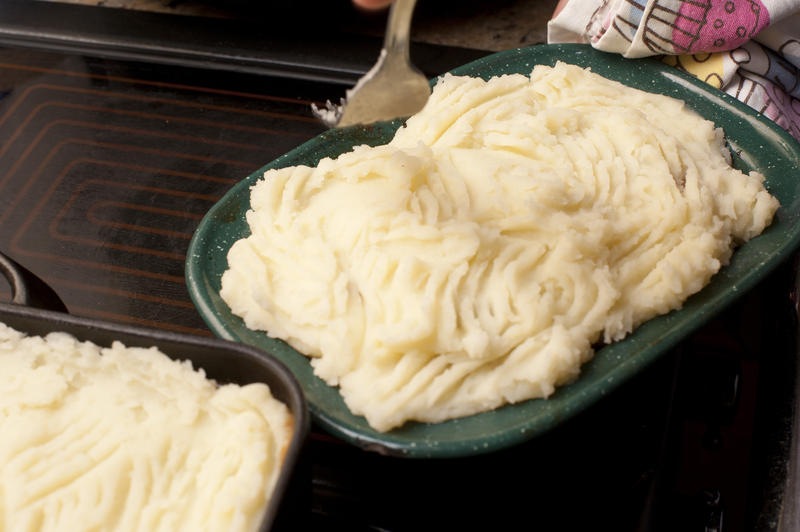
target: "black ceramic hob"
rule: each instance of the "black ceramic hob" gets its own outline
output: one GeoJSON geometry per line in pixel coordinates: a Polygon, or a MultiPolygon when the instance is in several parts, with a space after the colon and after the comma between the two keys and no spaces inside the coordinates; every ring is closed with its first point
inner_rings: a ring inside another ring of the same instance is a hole
{"type": "MultiPolygon", "coordinates": [[[[7,2],[0,11],[0,136],[0,249],[52,285],[72,314],[210,337],[188,296],[183,274],[186,247],[203,214],[238,180],[324,129],[310,114],[310,103],[337,96],[370,65],[380,41],[351,37],[273,42],[269,49],[250,26],[183,19],[61,6],[31,16],[29,2],[7,2]]],[[[513,449],[469,458],[444,460],[403,460],[360,451],[314,428],[305,454],[312,478],[305,522],[295,524],[297,530],[427,530],[431,529],[570,530],[598,527],[616,530],[777,530],[786,497],[794,399],[796,315],[791,296],[796,268],[790,262],[663,359],[592,408],[543,437],[513,449]]],[[[427,46],[418,48],[424,67],[431,76],[478,56],[483,52],[427,46]]],[[[7,300],[11,290],[0,283],[0,299],[7,300]]]]}

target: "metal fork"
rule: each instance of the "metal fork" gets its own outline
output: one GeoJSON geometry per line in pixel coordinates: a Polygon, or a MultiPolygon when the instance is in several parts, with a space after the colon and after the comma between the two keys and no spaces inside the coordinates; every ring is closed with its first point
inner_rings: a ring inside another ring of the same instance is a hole
{"type": "Polygon", "coordinates": [[[356,124],[363,124],[409,116],[423,108],[430,94],[430,87],[427,78],[410,62],[409,39],[411,20],[416,0],[395,0],[391,6],[382,50],[376,64],[358,81],[354,87],[346,92],[346,96],[338,106],[328,101],[324,110],[312,105],[314,113],[329,127],[343,127],[356,124]]]}

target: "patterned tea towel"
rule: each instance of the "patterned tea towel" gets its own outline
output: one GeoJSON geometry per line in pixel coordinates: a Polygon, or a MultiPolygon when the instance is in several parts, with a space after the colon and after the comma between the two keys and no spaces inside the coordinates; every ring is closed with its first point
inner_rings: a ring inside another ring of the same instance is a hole
{"type": "Polygon", "coordinates": [[[548,43],[582,42],[604,51],[620,53],[629,58],[662,55],[666,63],[675,66],[724,91],[759,111],[800,140],[800,0],[562,0],[553,19],[548,24],[548,43]]]}

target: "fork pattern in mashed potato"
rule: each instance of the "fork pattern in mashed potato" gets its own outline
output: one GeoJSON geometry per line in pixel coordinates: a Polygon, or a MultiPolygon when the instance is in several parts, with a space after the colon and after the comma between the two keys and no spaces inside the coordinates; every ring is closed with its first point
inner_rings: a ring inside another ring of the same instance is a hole
{"type": "Polygon", "coordinates": [[[530,76],[508,75],[487,80],[446,75],[438,83],[426,107],[382,147],[361,146],[334,159],[323,159],[316,168],[298,166],[270,171],[253,187],[247,221],[253,234],[231,247],[220,295],[249,327],[283,339],[310,358],[316,374],[340,390],[348,407],[382,432],[410,421],[438,422],[552,394],[556,387],[577,377],[595,342],[619,340],[644,321],[677,308],[729,260],[735,245],[760,233],[769,224],[779,204],[764,188],[760,173],[745,174],[731,167],[721,131],[674,99],[629,88],[577,67],[561,63],[553,67],[537,66],[530,76]]]}

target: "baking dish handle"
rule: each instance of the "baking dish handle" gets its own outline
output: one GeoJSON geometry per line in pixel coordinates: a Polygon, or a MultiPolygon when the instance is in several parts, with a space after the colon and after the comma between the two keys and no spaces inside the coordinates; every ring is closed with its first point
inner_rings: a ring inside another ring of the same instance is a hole
{"type": "Polygon", "coordinates": [[[0,251],[0,271],[10,284],[12,292],[12,303],[25,306],[29,306],[49,310],[67,312],[66,306],[56,293],[50,286],[37,276],[0,251]]]}

